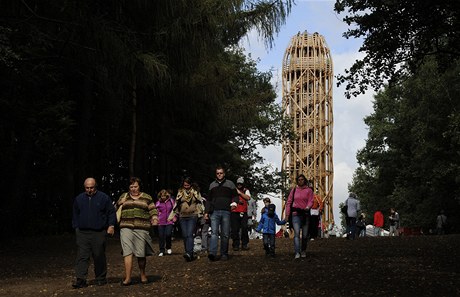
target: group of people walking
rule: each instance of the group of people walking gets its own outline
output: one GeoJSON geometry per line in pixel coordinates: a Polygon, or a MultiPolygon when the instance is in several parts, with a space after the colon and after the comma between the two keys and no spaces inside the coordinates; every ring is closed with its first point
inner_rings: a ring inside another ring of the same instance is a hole
{"type": "MultiPolygon", "coordinates": [[[[129,190],[121,194],[114,207],[111,200],[105,193],[98,191],[95,178],[87,178],[84,183],[85,191],[76,197],[73,206],[73,227],[76,231],[76,239],[78,250],[75,270],[77,279],[73,286],[77,288],[86,287],[90,256],[94,258],[96,286],[106,284],[107,265],[105,256],[106,234],[113,235],[117,223],[120,228],[120,237],[125,273],[120,285],[127,286],[132,285],[132,274],[135,257],[139,267],[141,283],[147,283],[146,266],[146,257],[153,255],[154,250],[149,232],[152,226],[158,226],[159,244],[159,256],[172,255],[172,232],[177,220],[181,228],[184,247],[183,257],[189,262],[196,258],[194,240],[200,225],[202,232],[202,248],[206,250],[209,262],[229,260],[229,239],[232,238],[232,251],[249,250],[248,222],[256,218],[254,203],[249,190],[245,186],[243,177],[237,179],[236,185],[225,177],[226,171],[221,167],[217,167],[215,172],[216,176],[209,186],[207,195],[203,197],[198,186],[194,184],[190,178],[184,178],[176,196],[164,189],[159,191],[156,203],[151,196],[141,190],[141,180],[133,176],[129,182],[129,190]],[[211,233],[208,241],[208,229],[211,233]]],[[[263,234],[263,247],[267,256],[275,257],[275,241],[276,225],[283,225],[289,222],[294,234],[294,259],[305,258],[308,241],[317,234],[310,231],[317,229],[322,203],[315,195],[305,176],[300,174],[296,180],[296,184],[289,193],[285,211],[285,220],[280,220],[274,206],[267,197],[261,213],[261,218],[256,231],[263,234]]]]}
{"type": "MultiPolygon", "coordinates": [[[[114,235],[116,223],[120,228],[120,239],[125,270],[125,276],[121,282],[122,287],[132,285],[133,257],[137,258],[141,283],[147,283],[148,279],[145,272],[146,257],[153,255],[154,250],[149,232],[152,226],[158,226],[159,244],[159,256],[172,254],[172,230],[177,220],[181,228],[184,245],[184,257],[186,261],[193,261],[196,257],[194,249],[194,237],[197,231],[198,222],[200,222],[203,238],[202,247],[208,250],[208,259],[212,261],[228,259],[229,237],[233,239],[232,250],[248,250],[249,239],[248,232],[248,206],[254,208],[254,204],[249,202],[251,198],[250,191],[244,187],[244,178],[238,178],[236,185],[225,177],[225,170],[221,167],[216,167],[216,179],[210,184],[207,198],[201,196],[200,189],[187,176],[183,181],[175,198],[168,190],[160,190],[156,203],[150,195],[141,191],[141,180],[135,177],[130,178],[128,192],[121,194],[114,207],[110,198],[104,193],[97,190],[97,184],[94,178],[87,178],[84,183],[85,192],[78,195],[74,200],[72,225],[76,232],[76,239],[78,250],[75,269],[77,278],[73,288],[82,288],[87,286],[87,279],[90,257],[94,260],[96,286],[106,284],[107,265],[105,256],[106,234],[114,235]],[[211,234],[208,247],[207,234],[210,226],[211,234]],[[219,238],[220,240],[220,254],[218,255],[219,238]],[[116,208],[119,215],[117,219],[116,208]]],[[[255,215],[251,215],[251,220],[255,220],[255,215]]]]}

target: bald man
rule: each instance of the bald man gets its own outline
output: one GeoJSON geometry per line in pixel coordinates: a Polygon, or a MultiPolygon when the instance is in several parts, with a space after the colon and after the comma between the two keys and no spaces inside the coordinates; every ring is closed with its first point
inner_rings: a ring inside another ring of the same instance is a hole
{"type": "Polygon", "coordinates": [[[78,251],[75,268],[77,281],[71,286],[77,289],[87,287],[87,279],[90,257],[93,256],[95,277],[95,281],[96,285],[103,285],[107,283],[106,275],[107,273],[107,267],[105,251],[106,243],[106,234],[113,235],[116,218],[115,209],[110,198],[104,193],[97,190],[97,184],[95,179],[90,177],[84,181],[84,192],[78,195],[74,200],[72,225],[76,232],[76,240],[78,251]]]}

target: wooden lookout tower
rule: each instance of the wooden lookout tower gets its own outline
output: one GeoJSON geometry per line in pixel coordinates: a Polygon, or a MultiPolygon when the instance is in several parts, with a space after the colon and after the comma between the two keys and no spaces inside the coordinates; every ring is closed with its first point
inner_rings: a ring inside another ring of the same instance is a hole
{"type": "Polygon", "coordinates": [[[333,103],[332,99],[333,77],[333,66],[330,51],[323,36],[317,33],[309,34],[305,31],[304,33],[299,33],[292,38],[284,54],[282,74],[283,78],[282,82],[283,108],[285,116],[292,120],[295,137],[291,139],[284,139],[282,147],[282,169],[288,177],[287,186],[293,187],[297,175],[303,174],[312,182],[313,190],[324,203],[322,222],[327,225],[334,221],[333,214],[333,103]]]}

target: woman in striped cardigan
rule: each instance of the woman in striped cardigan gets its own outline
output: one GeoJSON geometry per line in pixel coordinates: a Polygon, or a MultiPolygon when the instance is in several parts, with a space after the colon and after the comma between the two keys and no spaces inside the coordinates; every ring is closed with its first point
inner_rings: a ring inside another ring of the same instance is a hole
{"type": "Polygon", "coordinates": [[[124,286],[131,285],[131,277],[133,266],[133,256],[137,257],[140,274],[140,279],[143,284],[148,283],[148,279],[145,272],[146,262],[146,256],[153,256],[153,250],[152,241],[149,232],[152,225],[158,225],[157,211],[153,200],[151,196],[140,191],[140,179],[133,176],[130,180],[129,192],[122,194],[117,202],[117,206],[122,208],[120,224],[120,239],[123,251],[125,271],[125,279],[120,283],[124,286]]]}

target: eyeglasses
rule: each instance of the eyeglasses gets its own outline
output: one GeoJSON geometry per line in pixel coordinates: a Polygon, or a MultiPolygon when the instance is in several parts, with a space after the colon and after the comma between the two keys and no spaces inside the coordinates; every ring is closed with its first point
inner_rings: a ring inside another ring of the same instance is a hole
{"type": "Polygon", "coordinates": [[[223,175],[225,173],[221,172],[216,172],[216,175],[223,175]]]}

